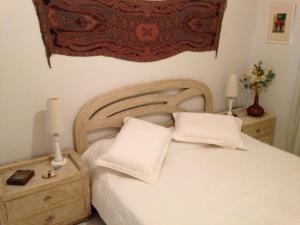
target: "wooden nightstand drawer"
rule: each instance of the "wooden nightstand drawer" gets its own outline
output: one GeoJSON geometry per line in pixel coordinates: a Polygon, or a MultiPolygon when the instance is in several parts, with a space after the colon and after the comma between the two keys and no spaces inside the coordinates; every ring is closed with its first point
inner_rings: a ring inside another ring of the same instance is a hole
{"type": "Polygon", "coordinates": [[[269,134],[269,135],[259,138],[258,139],[258,140],[267,144],[268,144],[272,143],[273,139],[273,134],[269,134]]]}
{"type": "Polygon", "coordinates": [[[73,151],[65,151],[64,156],[67,160],[66,165],[58,170],[56,176],[50,179],[43,179],[41,175],[53,168],[50,163],[53,158],[51,155],[24,161],[14,162],[0,166],[0,225],[69,225],[82,220],[86,218],[90,215],[91,211],[89,174],[86,166],[77,153],[73,151]],[[15,171],[20,169],[30,169],[35,171],[35,175],[25,186],[6,185],[6,181],[15,171]]]}
{"type": "MultiPolygon", "coordinates": [[[[265,112],[265,114],[261,117],[254,117],[248,116],[245,108],[237,108],[233,110],[233,112],[236,116],[242,120],[242,132],[258,140],[266,143],[272,145],[275,128],[275,122],[276,118],[273,114],[269,112],[265,112]]],[[[226,114],[226,112],[222,112],[221,114],[226,114]]]]}
{"type": "Polygon", "coordinates": [[[7,212],[8,218],[20,218],[31,213],[34,210],[40,209],[46,207],[48,207],[58,202],[63,201],[79,196],[83,195],[83,184],[80,180],[76,182],[70,183],[60,186],[56,188],[43,191],[30,195],[13,200],[6,202],[5,205],[7,212]]]}
{"type": "Polygon", "coordinates": [[[250,124],[246,126],[243,126],[242,131],[250,136],[251,136],[255,138],[260,138],[272,134],[274,130],[275,120],[271,119],[273,120],[269,120],[254,124],[250,124]]]}
{"type": "Polygon", "coordinates": [[[77,221],[84,216],[85,210],[85,202],[83,198],[76,200],[63,205],[59,205],[59,206],[42,213],[18,220],[13,221],[9,219],[9,224],[12,225],[60,225],[71,224],[76,221],[77,221]]]}

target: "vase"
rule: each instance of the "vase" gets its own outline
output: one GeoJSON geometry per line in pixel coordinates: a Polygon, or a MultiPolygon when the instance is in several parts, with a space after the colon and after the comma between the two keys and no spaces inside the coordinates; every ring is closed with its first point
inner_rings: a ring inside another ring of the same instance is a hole
{"type": "Polygon", "coordinates": [[[247,110],[247,114],[250,116],[256,117],[260,117],[264,115],[264,111],[263,106],[262,108],[259,104],[259,95],[258,91],[256,91],[254,100],[254,104],[248,107],[247,110]]]}

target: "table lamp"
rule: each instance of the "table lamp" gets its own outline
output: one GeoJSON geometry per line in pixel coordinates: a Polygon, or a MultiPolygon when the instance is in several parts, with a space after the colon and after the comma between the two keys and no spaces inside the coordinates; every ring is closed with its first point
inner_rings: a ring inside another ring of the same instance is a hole
{"type": "Polygon", "coordinates": [[[66,164],[66,160],[62,155],[60,147],[60,135],[64,130],[64,126],[61,115],[60,111],[59,100],[58,98],[49,98],[47,101],[47,113],[46,111],[47,132],[53,135],[53,147],[54,157],[52,161],[51,160],[51,165],[55,168],[53,169],[58,169],[62,167],[66,164]]]}
{"type": "Polygon", "coordinates": [[[230,115],[232,115],[232,108],[234,97],[235,99],[238,95],[238,76],[235,74],[234,74],[229,75],[229,76],[227,84],[225,93],[226,97],[228,97],[229,100],[228,105],[228,110],[227,114],[230,115]]]}

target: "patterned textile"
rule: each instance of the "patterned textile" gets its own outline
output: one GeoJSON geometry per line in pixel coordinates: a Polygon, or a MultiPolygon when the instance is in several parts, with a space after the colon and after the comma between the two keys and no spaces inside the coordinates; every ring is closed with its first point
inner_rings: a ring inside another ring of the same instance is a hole
{"type": "Polygon", "coordinates": [[[39,18],[41,31],[46,50],[48,61],[50,66],[50,56],[53,54],[60,54],[72,56],[88,56],[103,55],[127,60],[143,62],[155,61],[166,58],[185,51],[205,51],[218,49],[221,26],[227,0],[174,0],[156,1],[134,0],[33,0],[39,18]]]}

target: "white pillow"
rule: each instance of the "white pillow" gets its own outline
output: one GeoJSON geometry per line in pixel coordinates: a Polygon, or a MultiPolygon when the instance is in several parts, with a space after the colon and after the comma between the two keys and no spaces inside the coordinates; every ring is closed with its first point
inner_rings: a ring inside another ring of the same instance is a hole
{"type": "Polygon", "coordinates": [[[115,138],[111,138],[107,139],[103,139],[98,141],[93,144],[81,155],[81,159],[87,164],[90,175],[92,174],[97,167],[96,161],[99,157],[100,159],[102,155],[110,149],[115,138]]]}
{"type": "Polygon", "coordinates": [[[241,129],[242,121],[238,118],[233,116],[216,114],[204,113],[181,112],[179,113],[173,113],[175,121],[175,129],[173,133],[173,139],[177,141],[197,143],[202,143],[211,144],[223,147],[230,148],[247,149],[243,141],[241,134],[241,129]]]}
{"type": "Polygon", "coordinates": [[[110,149],[97,160],[97,165],[109,168],[134,177],[151,184],[157,183],[159,179],[161,167],[167,152],[168,146],[172,137],[172,132],[168,129],[152,123],[133,118],[126,118],[124,121],[124,125],[115,140],[110,149]]]}

